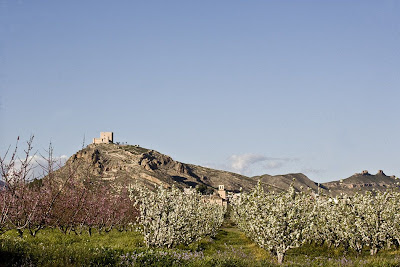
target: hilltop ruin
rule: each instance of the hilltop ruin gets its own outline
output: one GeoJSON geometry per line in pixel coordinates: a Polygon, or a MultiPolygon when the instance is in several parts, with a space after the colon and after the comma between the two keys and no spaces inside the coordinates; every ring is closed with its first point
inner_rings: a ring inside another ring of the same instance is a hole
{"type": "Polygon", "coordinates": [[[100,138],[93,138],[93,144],[99,144],[103,143],[107,144],[109,143],[113,143],[113,132],[100,132],[100,138]]]}

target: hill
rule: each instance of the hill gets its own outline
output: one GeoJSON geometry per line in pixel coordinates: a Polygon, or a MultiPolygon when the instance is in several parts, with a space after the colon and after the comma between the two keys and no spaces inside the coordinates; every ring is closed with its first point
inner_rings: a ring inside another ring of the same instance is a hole
{"type": "MultiPolygon", "coordinates": [[[[169,156],[154,150],[138,146],[114,144],[91,144],[71,156],[63,167],[58,170],[58,175],[73,171],[82,173],[82,178],[89,175],[101,180],[116,183],[132,183],[136,181],[151,187],[155,185],[175,186],[179,188],[184,188],[201,186],[205,190],[211,192],[217,189],[219,185],[224,185],[226,190],[238,193],[241,187],[245,192],[253,189],[260,180],[265,190],[281,191],[286,190],[292,183],[296,190],[301,191],[310,189],[314,192],[318,192],[318,184],[311,180],[305,175],[301,173],[294,173],[274,176],[266,174],[259,176],[249,177],[231,172],[213,169],[196,165],[179,162],[174,160],[169,156]]],[[[357,173],[346,179],[320,184],[320,189],[324,189],[334,195],[341,193],[353,194],[358,191],[385,190],[390,187],[395,186],[397,182],[394,176],[388,176],[381,171],[374,175],[365,172],[357,173]]]]}
{"type": "Polygon", "coordinates": [[[99,179],[116,183],[130,183],[134,181],[144,184],[148,186],[162,184],[169,186],[174,185],[179,188],[183,188],[201,186],[212,191],[218,188],[218,185],[224,185],[226,190],[234,192],[239,192],[240,188],[245,191],[253,189],[260,179],[265,189],[277,191],[286,190],[295,178],[294,185],[297,190],[306,189],[309,187],[316,191],[317,185],[303,174],[291,174],[274,176],[266,175],[250,177],[226,171],[213,169],[191,164],[188,164],[173,160],[171,157],[151,149],[130,145],[108,144],[90,144],[70,157],[64,166],[57,170],[58,174],[66,173],[68,171],[75,170],[85,175],[89,175],[99,179]]]}
{"type": "Polygon", "coordinates": [[[352,194],[358,191],[364,192],[373,190],[385,190],[391,187],[398,186],[397,184],[398,180],[393,176],[387,176],[381,169],[378,173],[374,175],[369,173],[368,171],[364,171],[360,173],[356,173],[353,175],[345,179],[339,181],[335,181],[321,184],[323,187],[335,194],[341,193],[352,194]]]}
{"type": "Polygon", "coordinates": [[[318,184],[311,180],[305,175],[301,173],[291,173],[293,174],[278,175],[272,176],[267,174],[253,177],[255,179],[260,179],[262,183],[268,184],[275,187],[280,189],[285,190],[292,184],[296,190],[301,191],[308,190],[306,189],[310,188],[315,192],[319,191],[318,190],[318,184]]]}
{"type": "Polygon", "coordinates": [[[191,164],[187,164],[173,160],[170,156],[165,155],[157,151],[137,146],[128,145],[106,144],[91,144],[71,156],[63,167],[59,169],[59,173],[63,173],[72,166],[80,172],[84,172],[99,179],[117,182],[129,182],[138,181],[149,186],[162,184],[170,186],[174,185],[180,188],[195,187],[199,185],[204,185],[210,189],[217,189],[219,184],[224,184],[226,190],[235,191],[242,187],[245,191],[255,187],[256,181],[248,177],[234,173],[212,169],[191,164]]]}

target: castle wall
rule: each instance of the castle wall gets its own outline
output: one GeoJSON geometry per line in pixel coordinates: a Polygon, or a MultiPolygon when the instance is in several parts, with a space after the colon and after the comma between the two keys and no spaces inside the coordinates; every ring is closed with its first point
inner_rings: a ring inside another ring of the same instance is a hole
{"type": "Polygon", "coordinates": [[[100,138],[93,138],[93,143],[96,144],[102,143],[102,139],[100,138]]]}
{"type": "Polygon", "coordinates": [[[94,144],[107,143],[113,143],[113,132],[101,132],[100,134],[100,138],[93,138],[93,142],[94,144]]]}

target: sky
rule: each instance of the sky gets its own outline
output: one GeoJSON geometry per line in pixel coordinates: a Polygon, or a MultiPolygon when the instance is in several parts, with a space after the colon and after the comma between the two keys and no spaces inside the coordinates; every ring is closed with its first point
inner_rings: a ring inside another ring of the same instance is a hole
{"type": "Polygon", "coordinates": [[[20,137],[22,151],[24,142],[34,135],[34,151],[43,151],[52,143],[55,155],[66,158],[88,144],[103,131],[114,131],[114,140],[157,150],[179,161],[231,171],[250,176],[265,174],[303,173],[316,182],[325,182],[345,178],[365,169],[375,174],[381,168],[386,174],[400,176],[399,154],[400,140],[399,108],[400,92],[400,1],[263,1],[259,0],[145,1],[48,1],[0,0],[0,156],[20,137]]]}

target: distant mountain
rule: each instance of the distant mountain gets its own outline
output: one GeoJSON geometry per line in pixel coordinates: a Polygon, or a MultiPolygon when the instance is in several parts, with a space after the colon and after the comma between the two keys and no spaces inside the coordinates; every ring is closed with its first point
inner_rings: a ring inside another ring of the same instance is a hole
{"type": "Polygon", "coordinates": [[[293,185],[296,190],[301,191],[305,191],[309,188],[316,192],[318,191],[318,184],[311,180],[305,175],[301,173],[291,173],[293,174],[278,175],[272,176],[267,174],[253,177],[253,179],[262,180],[260,181],[264,183],[280,189],[283,190],[287,190],[291,184],[293,185]]]}
{"type": "Polygon", "coordinates": [[[321,184],[323,187],[330,191],[334,194],[343,193],[352,194],[358,191],[362,192],[374,190],[385,190],[392,187],[398,187],[397,183],[398,181],[395,176],[387,176],[381,169],[378,173],[374,175],[365,170],[361,173],[357,173],[345,179],[339,181],[335,181],[321,184]]]}

